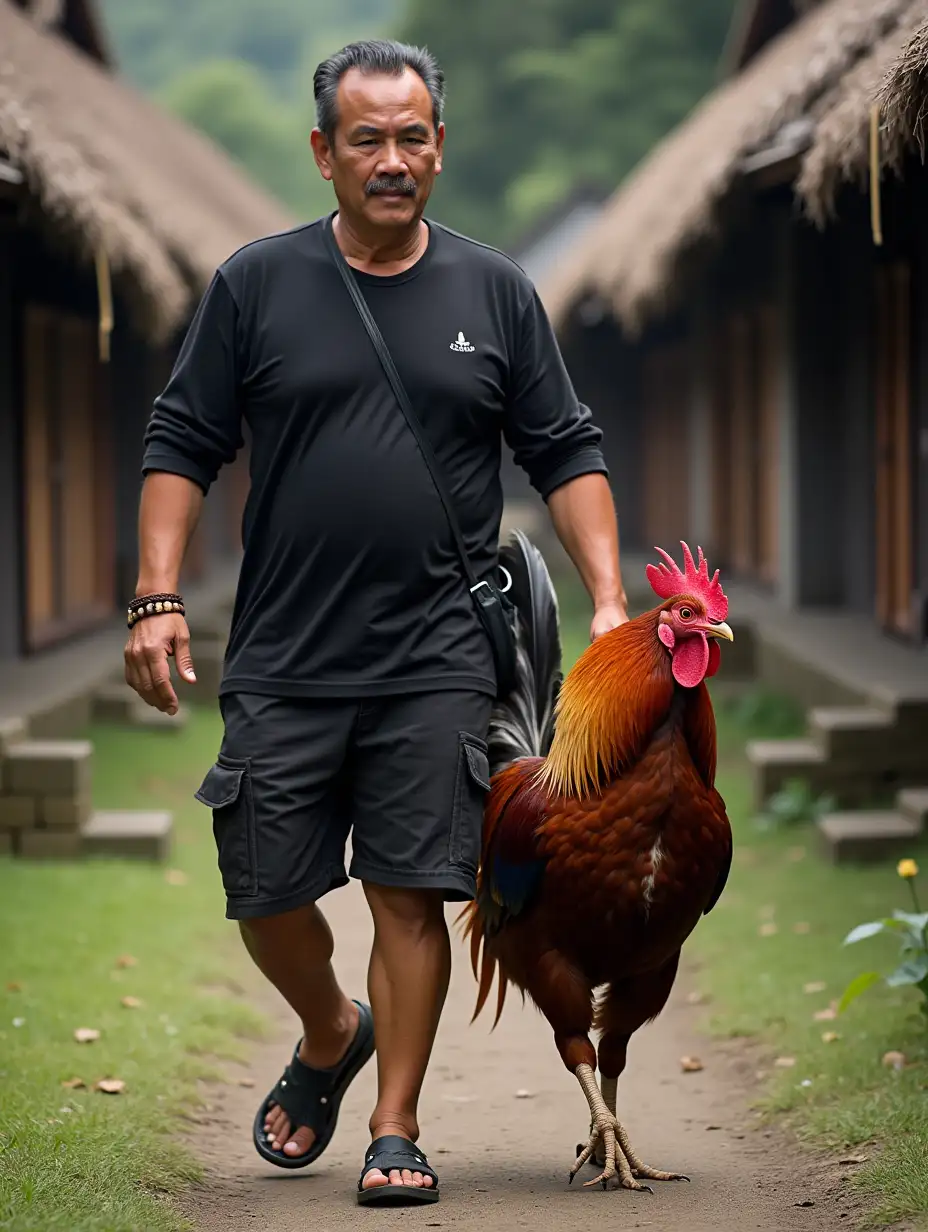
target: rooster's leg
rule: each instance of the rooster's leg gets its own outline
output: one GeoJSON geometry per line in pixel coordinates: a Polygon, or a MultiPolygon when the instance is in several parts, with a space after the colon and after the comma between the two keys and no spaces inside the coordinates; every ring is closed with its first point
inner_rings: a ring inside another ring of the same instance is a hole
{"type": "Polygon", "coordinates": [[[635,1179],[633,1161],[640,1164],[631,1149],[626,1131],[609,1108],[596,1081],[595,1074],[591,1066],[581,1063],[575,1072],[589,1104],[592,1119],[591,1136],[570,1171],[570,1181],[593,1155],[600,1143],[604,1148],[605,1162],[602,1172],[592,1180],[585,1183],[588,1187],[600,1183],[604,1189],[611,1179],[618,1175],[622,1187],[634,1190],[647,1189],[635,1179]]]}

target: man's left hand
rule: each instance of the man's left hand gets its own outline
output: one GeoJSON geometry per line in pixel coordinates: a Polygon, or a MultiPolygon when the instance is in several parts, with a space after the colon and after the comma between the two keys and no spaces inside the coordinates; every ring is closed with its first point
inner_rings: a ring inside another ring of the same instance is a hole
{"type": "Polygon", "coordinates": [[[627,622],[629,618],[627,613],[626,606],[622,603],[611,603],[602,605],[596,608],[591,625],[591,641],[627,622]]]}

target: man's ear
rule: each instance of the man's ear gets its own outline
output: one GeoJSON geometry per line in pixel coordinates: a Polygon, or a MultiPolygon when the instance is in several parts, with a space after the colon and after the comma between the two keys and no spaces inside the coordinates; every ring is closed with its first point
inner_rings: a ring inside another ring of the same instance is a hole
{"type": "Polygon", "coordinates": [[[331,164],[333,156],[332,150],[327,138],[320,129],[314,128],[311,133],[310,142],[314,160],[323,178],[330,182],[333,178],[331,164]]]}

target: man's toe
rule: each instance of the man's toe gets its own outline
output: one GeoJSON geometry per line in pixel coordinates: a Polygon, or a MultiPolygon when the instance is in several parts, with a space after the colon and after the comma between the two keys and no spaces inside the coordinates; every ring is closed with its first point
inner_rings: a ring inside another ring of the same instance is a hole
{"type": "Polygon", "coordinates": [[[305,1154],[310,1148],[314,1140],[314,1135],[311,1129],[300,1126],[283,1147],[284,1154],[295,1157],[305,1154]]]}
{"type": "Polygon", "coordinates": [[[363,1189],[381,1187],[390,1183],[389,1179],[378,1169],[373,1169],[365,1175],[362,1185],[363,1189]]]}

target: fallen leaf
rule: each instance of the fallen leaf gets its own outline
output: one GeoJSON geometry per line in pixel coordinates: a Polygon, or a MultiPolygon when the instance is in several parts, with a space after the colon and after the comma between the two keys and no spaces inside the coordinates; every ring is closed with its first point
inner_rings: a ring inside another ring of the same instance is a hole
{"type": "Polygon", "coordinates": [[[187,876],[182,870],[172,869],[166,872],[165,879],[169,884],[179,886],[186,885],[188,880],[187,876]]]}
{"type": "Polygon", "coordinates": [[[100,1031],[96,1029],[82,1027],[74,1030],[74,1039],[79,1043],[87,1043],[95,1041],[100,1038],[100,1031]]]}
{"type": "Polygon", "coordinates": [[[774,1063],[776,1067],[783,1068],[792,1068],[795,1064],[795,1058],[788,1056],[777,1057],[774,1063]]]}
{"type": "Polygon", "coordinates": [[[722,1129],[722,1126],[718,1125],[711,1124],[706,1126],[706,1131],[718,1131],[722,1129]]]}
{"type": "Polygon", "coordinates": [[[802,990],[807,994],[815,994],[824,991],[826,987],[825,982],[819,981],[805,983],[802,990]]]}
{"type": "Polygon", "coordinates": [[[685,1056],[681,1058],[680,1063],[682,1072],[701,1072],[704,1068],[703,1063],[697,1057],[685,1056]]]}
{"type": "Polygon", "coordinates": [[[698,991],[695,991],[688,994],[686,999],[689,1004],[694,1005],[699,1005],[704,1003],[705,999],[704,994],[698,991]]]}
{"type": "Polygon", "coordinates": [[[897,1071],[903,1070],[907,1063],[907,1058],[905,1054],[899,1051],[891,1050],[884,1054],[882,1058],[882,1064],[897,1071]]]}
{"type": "Polygon", "coordinates": [[[86,1085],[85,1081],[79,1077],[73,1077],[72,1079],[61,1081],[61,1086],[66,1089],[84,1089],[86,1085]]]}
{"type": "Polygon", "coordinates": [[[115,1079],[103,1079],[94,1084],[94,1090],[108,1094],[119,1094],[124,1091],[126,1084],[123,1080],[115,1079]]]}
{"type": "Polygon", "coordinates": [[[822,1041],[825,1043],[833,1043],[841,1039],[839,1032],[829,1031],[822,1034],[822,1041]]]}
{"type": "Polygon", "coordinates": [[[19,983],[14,981],[10,982],[6,985],[6,990],[9,992],[18,992],[22,991],[22,985],[19,983]]]}
{"type": "Polygon", "coordinates": [[[515,1094],[515,1098],[520,1099],[530,1099],[534,1098],[534,1092],[524,1089],[518,1089],[515,1094]]]}
{"type": "Polygon", "coordinates": [[[840,1165],[857,1165],[862,1164],[868,1161],[868,1156],[852,1156],[850,1157],[843,1158],[838,1161],[840,1165]]]}
{"type": "Polygon", "coordinates": [[[122,998],[121,1001],[122,1006],[128,1009],[137,1009],[142,1007],[144,1003],[139,998],[129,995],[122,998]]]}
{"type": "Polygon", "coordinates": [[[791,862],[800,862],[806,857],[806,848],[803,846],[795,846],[788,849],[787,854],[787,859],[791,862]]]}
{"type": "Polygon", "coordinates": [[[806,922],[798,922],[793,925],[793,933],[800,935],[808,935],[811,931],[811,925],[806,922]]]}
{"type": "Polygon", "coordinates": [[[814,1021],[830,1021],[836,1019],[837,1015],[837,1006],[833,1003],[828,1007],[816,1012],[813,1016],[814,1021]]]}
{"type": "Polygon", "coordinates": [[[138,966],[138,959],[131,955],[125,954],[118,957],[116,961],[116,966],[120,968],[126,968],[138,966]]]}
{"type": "Polygon", "coordinates": [[[768,922],[761,925],[758,931],[760,936],[765,937],[775,936],[778,932],[778,926],[772,922],[768,922]]]}
{"type": "Polygon", "coordinates": [[[253,1088],[255,1085],[255,1079],[248,1077],[243,1077],[238,1080],[238,1086],[245,1088],[253,1088]]]}

